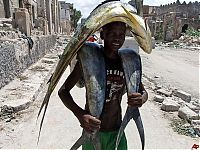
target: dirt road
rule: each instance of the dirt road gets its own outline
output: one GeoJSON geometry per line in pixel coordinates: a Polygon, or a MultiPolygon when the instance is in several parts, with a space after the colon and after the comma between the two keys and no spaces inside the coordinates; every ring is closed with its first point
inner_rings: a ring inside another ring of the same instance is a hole
{"type": "Polygon", "coordinates": [[[150,78],[154,79],[156,82],[165,87],[176,89],[174,88],[180,89],[192,94],[193,98],[199,98],[199,51],[190,49],[184,49],[164,47],[156,47],[150,55],[145,54],[141,51],[143,66],[143,70],[144,74],[150,78]],[[156,75],[159,78],[155,79],[156,75]]]}
{"type": "MultiPolygon", "coordinates": [[[[79,137],[82,131],[78,121],[70,111],[66,109],[59,99],[57,93],[57,91],[69,73],[69,67],[51,96],[50,102],[44,122],[39,144],[37,146],[37,139],[39,127],[39,124],[36,125],[36,119],[39,107],[44,95],[45,91],[41,92],[34,105],[17,116],[17,118],[8,123],[4,123],[0,128],[0,147],[5,149],[12,148],[34,149],[37,148],[58,149],[60,148],[69,149],[72,145],[79,137]]],[[[191,92],[196,97],[198,94],[198,69],[199,65],[198,58],[198,53],[195,51],[191,52],[187,50],[182,51],[178,50],[164,49],[159,49],[157,48],[150,56],[141,52],[143,64],[143,73],[151,78],[158,76],[160,77],[155,79],[164,86],[180,88],[188,92],[191,92]]],[[[170,122],[164,112],[159,109],[161,108],[152,101],[154,94],[151,89],[147,87],[149,94],[149,101],[140,109],[144,124],[146,136],[146,149],[190,149],[194,143],[198,144],[198,139],[184,136],[185,135],[179,135],[175,132],[174,132],[170,126],[170,122]]],[[[129,149],[140,149],[141,147],[139,136],[133,121],[130,122],[125,131],[127,136],[129,149]]],[[[79,105],[83,107],[84,105],[84,97],[85,90],[76,87],[71,91],[74,98],[79,105]]],[[[126,95],[123,98],[123,113],[126,108],[126,95]]]]}

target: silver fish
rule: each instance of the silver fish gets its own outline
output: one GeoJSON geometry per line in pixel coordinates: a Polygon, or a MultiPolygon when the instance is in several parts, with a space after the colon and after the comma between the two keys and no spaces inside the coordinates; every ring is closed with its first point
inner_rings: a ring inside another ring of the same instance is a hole
{"type": "MultiPolygon", "coordinates": [[[[101,115],[104,104],[106,87],[106,72],[104,59],[103,54],[103,52],[101,48],[98,44],[92,43],[86,43],[81,49],[78,53],[79,58],[82,68],[85,83],[87,99],[90,113],[93,116],[99,119],[100,115],[101,115]]],[[[88,141],[89,141],[93,144],[95,149],[100,150],[101,150],[101,146],[100,141],[98,134],[98,131],[96,131],[92,134],[87,133],[84,129],[82,135],[72,147],[71,150],[75,150],[83,144],[88,141]]]]}
{"type": "MultiPolygon", "coordinates": [[[[130,94],[135,93],[139,91],[139,86],[141,82],[141,77],[142,73],[141,68],[141,60],[139,54],[137,54],[134,50],[130,49],[120,49],[119,52],[119,54],[122,60],[122,63],[125,75],[127,91],[127,94],[130,94]]],[[[144,131],[143,125],[138,107],[132,107],[128,106],[127,108],[120,127],[117,138],[116,143],[115,150],[117,150],[124,130],[130,120],[132,119],[135,121],[137,128],[138,129],[142,145],[142,149],[144,149],[145,142],[144,131]]]]}

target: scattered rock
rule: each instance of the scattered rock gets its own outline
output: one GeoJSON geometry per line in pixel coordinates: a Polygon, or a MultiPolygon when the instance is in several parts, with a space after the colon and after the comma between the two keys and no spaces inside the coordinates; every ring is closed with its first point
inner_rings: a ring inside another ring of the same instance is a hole
{"type": "Polygon", "coordinates": [[[11,120],[11,118],[7,118],[6,120],[5,118],[5,122],[10,122],[11,120]]]}
{"type": "Polygon", "coordinates": [[[0,130],[1,132],[4,128],[2,124],[0,124],[0,130]]]}
{"type": "Polygon", "coordinates": [[[168,97],[169,97],[173,94],[172,93],[163,89],[159,89],[158,91],[157,89],[157,93],[164,95],[168,97]]]}
{"type": "Polygon", "coordinates": [[[160,78],[160,76],[154,76],[154,78],[160,78]]]}
{"type": "Polygon", "coordinates": [[[187,106],[192,110],[197,113],[200,111],[200,107],[194,105],[190,103],[186,103],[186,107],[187,106]]]}
{"type": "Polygon", "coordinates": [[[185,92],[181,90],[174,90],[173,93],[173,95],[178,97],[182,99],[187,102],[190,102],[191,100],[191,94],[185,92]]]}
{"type": "Polygon", "coordinates": [[[193,120],[192,119],[191,124],[193,127],[197,135],[200,137],[200,120],[193,120]]]}
{"type": "Polygon", "coordinates": [[[164,101],[164,97],[163,97],[159,95],[155,95],[154,100],[155,101],[161,103],[164,101]]]}
{"type": "Polygon", "coordinates": [[[175,101],[171,98],[167,97],[162,103],[161,109],[168,112],[174,111],[178,111],[180,107],[180,105],[175,101]]]}
{"type": "Polygon", "coordinates": [[[162,88],[162,85],[158,84],[156,86],[156,90],[158,90],[162,88]]]}
{"type": "Polygon", "coordinates": [[[185,101],[178,97],[173,96],[173,100],[174,100],[182,107],[186,106],[185,101]]]}
{"type": "Polygon", "coordinates": [[[3,26],[5,27],[12,28],[12,24],[4,23],[3,26]]]}
{"type": "Polygon", "coordinates": [[[178,110],[178,116],[181,118],[189,121],[194,120],[198,120],[199,117],[197,113],[196,113],[186,106],[181,108],[178,110]]]}

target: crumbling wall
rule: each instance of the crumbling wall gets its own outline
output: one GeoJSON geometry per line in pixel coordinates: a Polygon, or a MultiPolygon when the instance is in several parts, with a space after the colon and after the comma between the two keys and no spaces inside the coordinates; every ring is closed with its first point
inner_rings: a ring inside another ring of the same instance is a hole
{"type": "Polygon", "coordinates": [[[3,0],[0,0],[0,18],[5,18],[4,5],[3,0]]]}
{"type": "Polygon", "coordinates": [[[32,39],[34,43],[32,50],[29,46],[28,40],[23,38],[16,40],[18,39],[5,40],[4,42],[3,39],[0,43],[0,88],[1,88],[7,84],[17,76],[18,76],[27,68],[32,64],[36,62],[45,55],[45,54],[50,52],[50,49],[54,47],[56,42],[56,35],[52,35],[48,36],[44,36],[36,37],[32,39]]]}

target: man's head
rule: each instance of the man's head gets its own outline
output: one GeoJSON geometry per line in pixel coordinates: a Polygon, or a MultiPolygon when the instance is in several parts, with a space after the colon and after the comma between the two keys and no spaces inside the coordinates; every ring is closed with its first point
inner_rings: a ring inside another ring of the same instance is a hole
{"type": "Polygon", "coordinates": [[[102,30],[100,34],[102,40],[103,39],[104,41],[104,46],[106,50],[113,51],[117,51],[123,44],[125,40],[126,30],[126,24],[122,22],[111,22],[113,23],[106,24],[106,25],[102,27],[102,30]]]}

